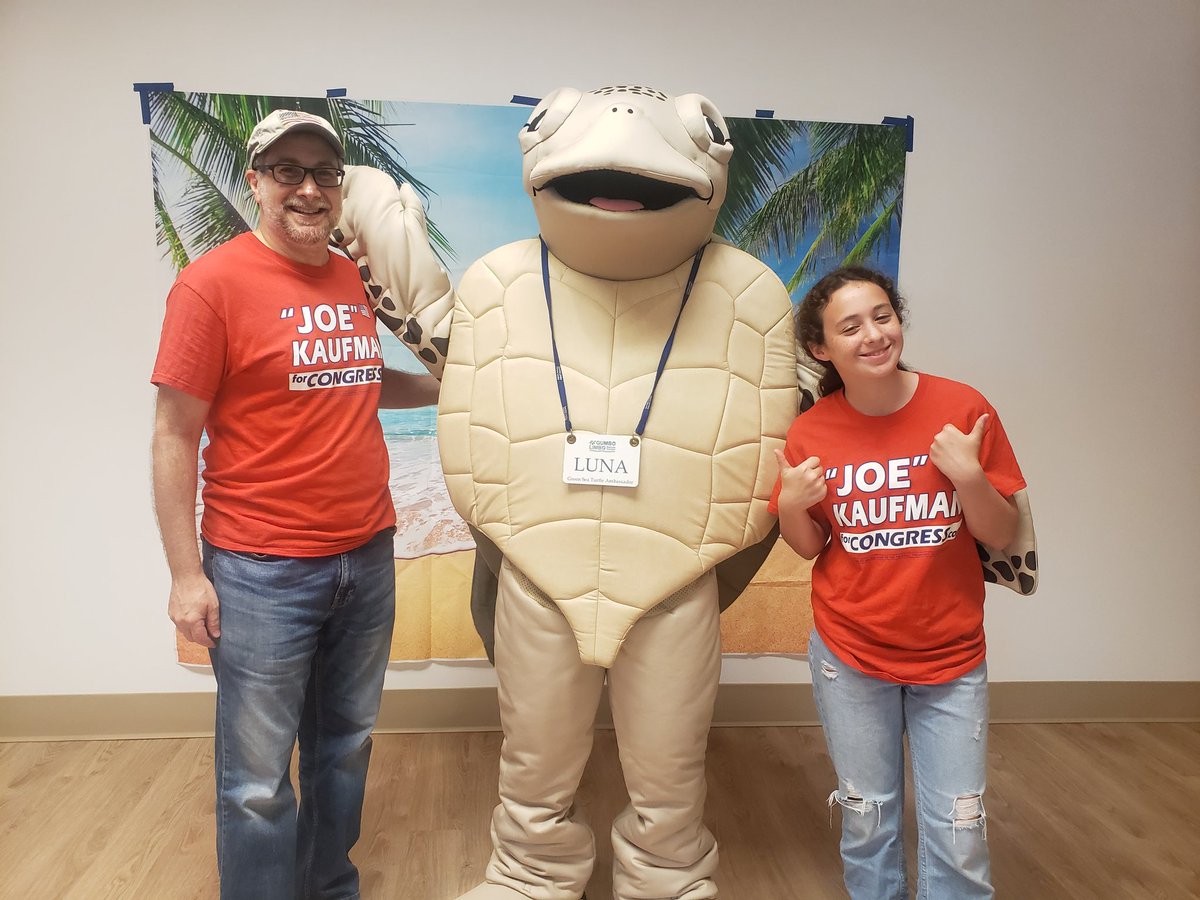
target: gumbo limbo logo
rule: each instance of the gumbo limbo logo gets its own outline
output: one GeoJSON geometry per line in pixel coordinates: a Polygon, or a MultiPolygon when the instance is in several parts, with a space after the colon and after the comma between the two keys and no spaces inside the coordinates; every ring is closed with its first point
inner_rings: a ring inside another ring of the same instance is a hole
{"type": "Polygon", "coordinates": [[[289,374],[289,390],[294,391],[305,391],[375,383],[381,380],[382,366],[362,366],[355,367],[304,372],[289,374]]]}

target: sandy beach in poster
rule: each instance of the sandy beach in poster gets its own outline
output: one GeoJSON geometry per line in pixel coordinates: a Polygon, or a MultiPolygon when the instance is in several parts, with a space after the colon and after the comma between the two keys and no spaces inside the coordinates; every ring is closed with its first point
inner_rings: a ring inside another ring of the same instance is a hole
{"type": "MultiPolygon", "coordinates": [[[[434,436],[397,436],[385,426],[391,464],[391,485],[398,521],[396,541],[398,635],[393,640],[393,660],[482,658],[482,646],[474,631],[469,608],[470,586],[474,547],[468,528],[454,510],[444,485],[434,436]],[[420,634],[400,635],[401,622],[420,634]]],[[[809,603],[811,563],[799,557],[780,540],[741,598],[722,615],[722,647],[725,654],[804,654],[812,621],[809,603]]]]}
{"type": "MultiPolygon", "coordinates": [[[[398,519],[394,544],[397,587],[397,611],[390,658],[394,661],[484,659],[483,645],[475,631],[469,606],[475,544],[465,523],[454,510],[444,484],[436,440],[436,412],[431,408],[412,410],[386,410],[379,413],[390,462],[389,484],[398,519]]],[[[742,597],[721,616],[722,650],[729,654],[803,654],[806,650],[811,621],[809,601],[811,564],[799,558],[780,540],[742,597]]],[[[179,663],[207,667],[209,663],[207,651],[176,634],[179,663]]],[[[197,517],[203,509],[197,502],[197,517]]]]}
{"type": "MultiPolygon", "coordinates": [[[[380,410],[379,417],[389,459],[389,487],[398,520],[394,546],[397,585],[396,616],[390,660],[397,661],[484,659],[483,645],[475,631],[469,605],[475,546],[465,523],[453,508],[443,480],[436,435],[436,409],[380,410]]],[[[804,654],[811,623],[809,596],[811,563],[801,560],[781,540],[741,598],[721,616],[722,650],[728,654],[804,654]]],[[[380,330],[385,365],[415,373],[421,366],[393,336],[380,330]]],[[[180,664],[208,668],[207,650],[184,639],[176,633],[177,655],[180,664]]],[[[202,463],[198,479],[197,526],[203,509],[199,496],[203,471],[202,463]]]]}
{"type": "MultiPolygon", "coordinates": [[[[397,582],[397,615],[390,660],[395,661],[484,659],[483,646],[473,627],[469,606],[470,582],[474,559],[474,549],[395,561],[397,582]]],[[[760,572],[739,600],[721,615],[722,651],[737,655],[776,654],[796,655],[805,653],[812,620],[809,603],[810,565],[796,556],[780,541],[760,572]]],[[[209,666],[206,649],[186,641],[176,632],[179,663],[191,666],[209,666]]]]}
{"type": "MultiPolygon", "coordinates": [[[[390,658],[396,661],[483,658],[485,652],[471,622],[469,602],[474,546],[468,528],[452,507],[442,476],[434,432],[436,413],[431,409],[381,411],[380,415],[390,464],[389,486],[396,512],[397,526],[394,547],[397,587],[397,614],[390,658]]],[[[176,636],[179,662],[195,666],[209,666],[207,650],[176,636]]],[[[202,503],[197,499],[197,524],[202,513],[202,503]]]]}

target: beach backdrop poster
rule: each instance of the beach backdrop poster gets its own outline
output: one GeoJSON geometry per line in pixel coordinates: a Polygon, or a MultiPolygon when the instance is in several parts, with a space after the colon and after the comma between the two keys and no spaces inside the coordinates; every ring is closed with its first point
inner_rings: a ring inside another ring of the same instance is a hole
{"type": "MultiPolygon", "coordinates": [[[[471,262],[500,245],[537,234],[537,223],[522,184],[517,134],[531,112],[526,105],[491,106],[153,91],[147,93],[156,236],[163,263],[175,272],[208,250],[255,226],[257,210],[244,178],[246,138],[256,122],[274,108],[298,108],[327,117],[344,137],[348,164],[370,164],[415,187],[427,206],[432,242],[455,284],[471,262]]],[[[728,194],[716,232],[759,257],[780,276],[796,302],[821,273],[843,262],[859,262],[897,274],[907,134],[903,127],[731,117],[728,121],[734,152],[728,194]]],[[[436,447],[436,410],[381,410],[380,418],[391,462],[390,486],[399,525],[395,540],[397,621],[392,653],[393,660],[466,659],[484,656],[469,613],[469,595],[474,548],[468,529],[449,504],[436,447]]],[[[780,542],[746,592],[722,617],[723,648],[732,653],[804,653],[810,623],[808,566],[780,542]]],[[[415,372],[424,371],[405,346],[379,326],[386,366],[415,372]]],[[[206,665],[208,653],[178,638],[179,661],[206,665]]],[[[197,494],[197,521],[203,511],[197,494]]]]}

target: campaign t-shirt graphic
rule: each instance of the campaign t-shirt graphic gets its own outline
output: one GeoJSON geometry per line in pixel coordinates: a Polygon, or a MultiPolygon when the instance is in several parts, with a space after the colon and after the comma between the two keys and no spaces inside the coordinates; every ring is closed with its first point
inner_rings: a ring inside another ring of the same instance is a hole
{"type": "Polygon", "coordinates": [[[231,550],[294,556],[325,556],[350,550],[396,522],[388,486],[388,457],[377,412],[383,363],[376,326],[356,267],[348,259],[333,254],[325,266],[299,264],[267,248],[252,234],[243,234],[201,257],[180,274],[168,298],[164,336],[151,380],[210,402],[205,446],[202,533],[212,544],[231,550]]]}
{"type": "MultiPolygon", "coordinates": [[[[813,619],[827,645],[841,659],[869,675],[905,683],[943,683],[968,672],[984,659],[983,608],[984,582],[974,539],[966,525],[954,486],[928,457],[933,438],[948,423],[969,434],[981,414],[990,414],[979,457],[986,476],[999,493],[1008,497],[1026,485],[995,409],[974,389],[947,379],[921,373],[915,395],[898,411],[888,416],[866,416],[854,409],[840,390],[823,399],[796,420],[789,432],[784,455],[793,466],[815,455],[825,469],[826,497],[808,512],[830,530],[830,540],[813,567],[813,619]]],[[[778,483],[770,507],[778,513],[778,483]]]]}

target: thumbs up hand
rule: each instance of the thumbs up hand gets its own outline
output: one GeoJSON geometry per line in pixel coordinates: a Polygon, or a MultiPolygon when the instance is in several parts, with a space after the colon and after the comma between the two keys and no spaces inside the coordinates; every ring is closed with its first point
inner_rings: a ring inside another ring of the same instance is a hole
{"type": "Polygon", "coordinates": [[[775,453],[779,464],[781,481],[780,504],[795,507],[805,510],[819,503],[825,498],[827,490],[823,467],[819,458],[810,457],[794,467],[789,464],[782,450],[776,448],[775,453]]]}
{"type": "Polygon", "coordinates": [[[930,460],[944,475],[957,485],[962,481],[978,475],[982,470],[980,463],[980,454],[982,442],[987,429],[990,417],[987,412],[979,416],[970,432],[965,434],[952,424],[946,424],[935,437],[930,448],[930,460]]]}

